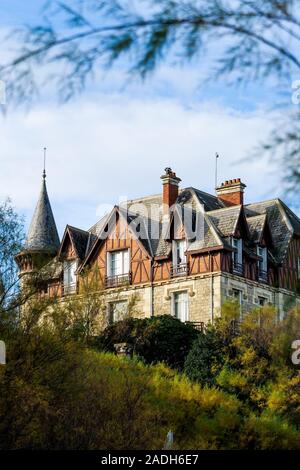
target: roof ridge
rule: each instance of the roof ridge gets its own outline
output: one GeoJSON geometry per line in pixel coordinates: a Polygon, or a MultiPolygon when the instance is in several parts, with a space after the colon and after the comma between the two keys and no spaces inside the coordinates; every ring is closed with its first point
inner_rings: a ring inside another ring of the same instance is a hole
{"type": "Polygon", "coordinates": [[[256,202],[245,204],[246,207],[259,204],[270,202],[276,202],[281,201],[280,198],[273,198],[269,199],[256,202]]]}
{"type": "Polygon", "coordinates": [[[241,208],[242,206],[242,204],[236,204],[238,205],[234,205],[221,208],[217,209],[214,209],[207,212],[208,214],[209,215],[210,215],[215,212],[229,210],[227,209],[241,208]]]}
{"type": "Polygon", "coordinates": [[[67,224],[67,227],[73,230],[79,231],[84,233],[88,235],[89,234],[91,233],[87,230],[81,229],[77,227],[67,224]]]}
{"type": "Polygon", "coordinates": [[[163,198],[161,193],[156,193],[156,194],[144,196],[131,199],[126,200],[120,203],[119,205],[121,206],[123,204],[132,202],[142,200],[154,198],[159,197],[163,198]]]}
{"type": "Polygon", "coordinates": [[[219,198],[215,195],[199,189],[192,186],[190,186],[184,189],[194,189],[192,190],[197,191],[207,195],[211,197],[213,197],[219,200],[219,198]]]}

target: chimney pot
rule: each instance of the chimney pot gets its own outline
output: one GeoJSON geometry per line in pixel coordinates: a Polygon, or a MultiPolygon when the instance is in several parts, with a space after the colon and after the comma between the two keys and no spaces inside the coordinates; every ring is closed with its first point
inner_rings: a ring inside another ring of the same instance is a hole
{"type": "Polygon", "coordinates": [[[165,170],[165,174],[161,176],[162,184],[163,182],[163,201],[164,215],[169,214],[169,210],[176,202],[178,196],[179,190],[179,184],[181,179],[177,177],[175,172],[170,168],[168,166],[165,170]]]}
{"type": "Polygon", "coordinates": [[[244,190],[246,186],[244,183],[242,183],[240,178],[236,178],[234,179],[226,180],[224,184],[223,182],[216,190],[217,195],[220,200],[227,206],[240,205],[244,203],[244,190]]]}

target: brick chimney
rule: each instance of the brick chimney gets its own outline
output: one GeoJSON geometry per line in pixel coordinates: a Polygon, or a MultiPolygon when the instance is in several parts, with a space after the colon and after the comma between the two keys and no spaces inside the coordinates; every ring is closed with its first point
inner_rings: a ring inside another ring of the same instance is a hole
{"type": "Polygon", "coordinates": [[[169,212],[169,208],[174,205],[177,199],[179,190],[179,184],[181,179],[176,176],[176,173],[171,170],[171,168],[165,168],[165,174],[161,176],[161,178],[163,185],[163,205],[165,214],[169,212]]]}
{"type": "Polygon", "coordinates": [[[240,205],[244,203],[244,190],[246,185],[242,183],[240,178],[234,179],[226,181],[216,188],[216,192],[219,199],[227,206],[240,205]]]}

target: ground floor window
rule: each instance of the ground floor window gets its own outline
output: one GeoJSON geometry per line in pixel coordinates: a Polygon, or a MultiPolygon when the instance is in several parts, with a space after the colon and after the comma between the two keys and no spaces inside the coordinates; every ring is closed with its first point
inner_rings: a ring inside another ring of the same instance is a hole
{"type": "Polygon", "coordinates": [[[183,322],[188,321],[189,319],[188,292],[186,291],[182,291],[180,292],[174,293],[173,302],[174,300],[173,310],[175,318],[177,318],[183,322]]]}
{"type": "Polygon", "coordinates": [[[260,307],[262,307],[268,303],[268,299],[264,297],[260,296],[258,296],[258,303],[260,307]]]}
{"type": "Polygon", "coordinates": [[[124,320],[128,312],[128,305],[127,301],[117,301],[115,302],[111,302],[109,305],[109,323],[112,324],[118,321],[124,320]]]}
{"type": "Polygon", "coordinates": [[[232,295],[234,299],[238,302],[240,309],[239,307],[240,313],[240,319],[242,319],[242,296],[243,294],[241,290],[236,289],[232,289],[232,295]]]}

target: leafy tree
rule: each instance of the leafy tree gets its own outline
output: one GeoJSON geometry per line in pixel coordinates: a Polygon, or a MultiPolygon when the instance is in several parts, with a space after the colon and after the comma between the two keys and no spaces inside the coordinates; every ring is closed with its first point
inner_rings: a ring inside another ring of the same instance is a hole
{"type": "MultiPolygon", "coordinates": [[[[13,32],[14,38],[19,37],[21,48],[11,60],[0,67],[1,78],[8,83],[8,100],[28,101],[35,96],[41,83],[40,65],[51,65],[47,78],[55,81],[60,96],[64,101],[83,91],[89,79],[100,67],[110,67],[118,60],[130,73],[139,75],[144,78],[166,60],[183,64],[194,60],[203,63],[205,57],[215,59],[206,61],[210,78],[228,78],[230,83],[236,84],[257,82],[267,80],[281,91],[288,90],[288,103],[290,103],[292,77],[297,77],[300,69],[299,47],[300,35],[300,18],[296,0],[240,0],[233,2],[226,0],[146,0],[139,2],[129,2],[125,0],[73,0],[69,2],[50,0],[44,10],[41,22],[13,32]]],[[[283,120],[263,147],[274,159],[278,154],[288,188],[299,189],[299,110],[295,105],[289,112],[285,108],[283,120]]]]}
{"type": "MultiPolygon", "coordinates": [[[[82,339],[76,340],[67,334],[61,334],[47,322],[42,321],[49,306],[48,300],[32,299],[25,315],[13,324],[0,320],[0,334],[7,344],[7,366],[0,366],[0,449],[158,449],[162,447],[168,429],[175,431],[175,449],[300,449],[299,412],[299,372],[278,360],[264,382],[256,374],[255,364],[262,351],[259,339],[255,357],[246,355],[246,348],[242,344],[248,344],[241,328],[238,334],[224,328],[224,323],[217,326],[214,331],[223,339],[225,334],[229,336],[222,353],[224,362],[221,371],[215,371],[217,387],[209,385],[204,387],[188,380],[186,376],[168,368],[162,364],[151,366],[132,359],[122,359],[114,355],[89,350],[82,339]],[[225,380],[225,366],[232,376],[226,381],[218,380],[222,374],[225,380]],[[234,348],[226,349],[233,341],[234,348]],[[241,386],[246,388],[241,394],[241,386]]],[[[288,335],[298,326],[294,311],[288,322],[288,335]]],[[[148,324],[144,329],[148,329],[154,319],[148,319],[148,324]]],[[[154,328],[153,338],[163,338],[157,335],[154,328]]],[[[160,317],[157,322],[163,322],[166,317],[160,317]]],[[[281,350],[279,341],[275,349],[281,350]]],[[[133,320],[128,318],[127,323],[132,324],[133,320]]],[[[278,329],[273,336],[278,337],[278,329]]],[[[254,350],[256,345],[254,333],[254,350]]]]}
{"type": "Polygon", "coordinates": [[[193,344],[187,356],[184,366],[184,371],[191,380],[198,382],[203,385],[216,385],[216,377],[217,373],[222,367],[224,360],[222,352],[223,347],[223,343],[220,337],[216,334],[216,330],[212,327],[209,327],[205,332],[201,332],[193,344]]]}
{"type": "Polygon", "coordinates": [[[17,268],[14,257],[21,249],[24,238],[23,221],[15,211],[9,199],[0,205],[0,310],[7,309],[12,303],[18,287],[18,275],[17,268]]]}
{"type": "Polygon", "coordinates": [[[186,357],[194,340],[197,336],[197,332],[193,326],[183,323],[170,315],[165,315],[144,319],[138,319],[130,318],[116,323],[106,328],[100,337],[99,342],[106,351],[115,351],[114,345],[118,343],[127,343],[132,346],[133,352],[144,360],[148,364],[163,362],[170,366],[178,369],[182,369],[186,357]]]}

